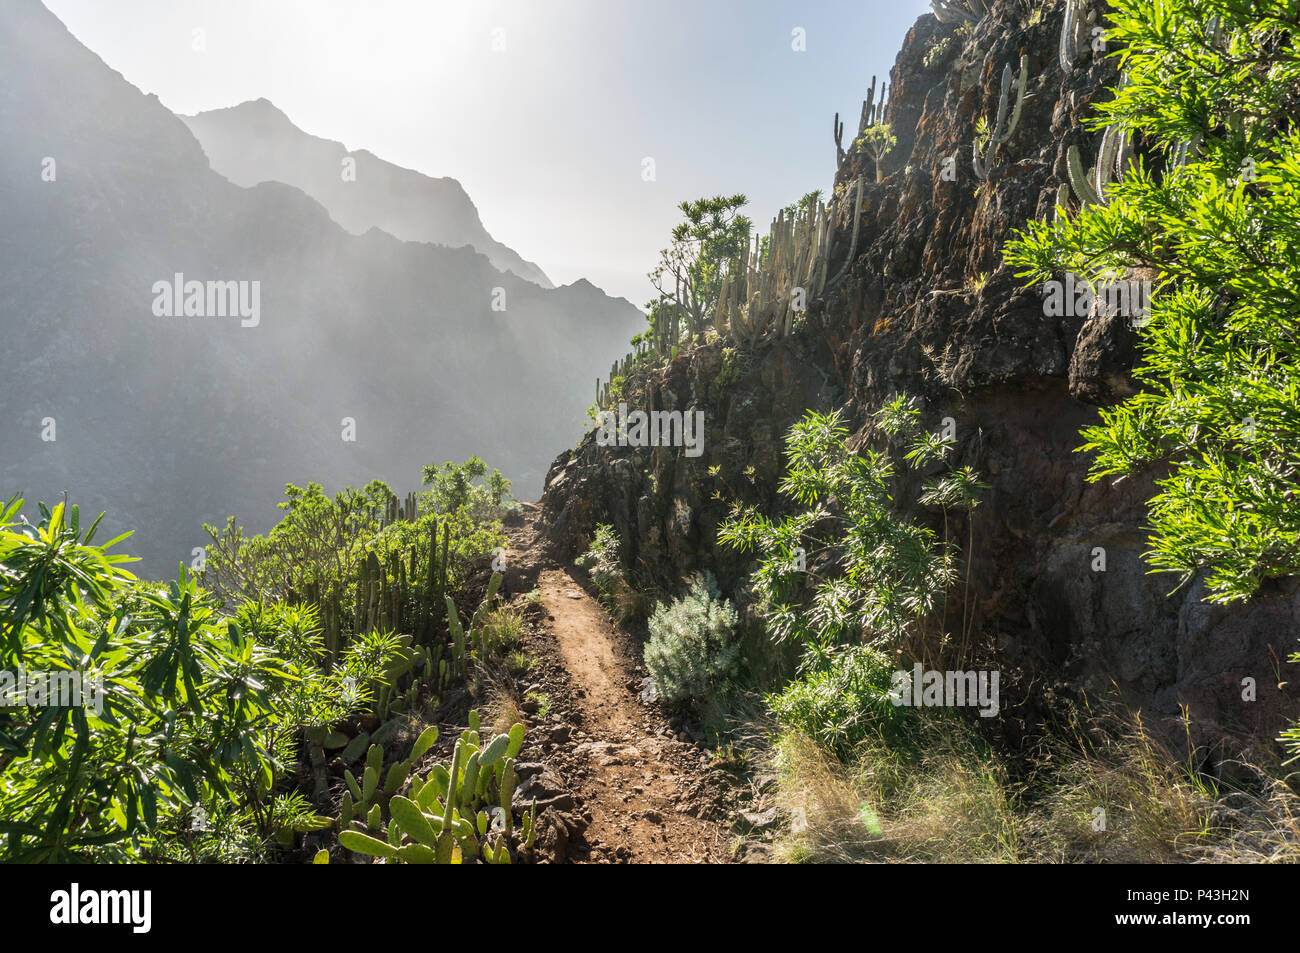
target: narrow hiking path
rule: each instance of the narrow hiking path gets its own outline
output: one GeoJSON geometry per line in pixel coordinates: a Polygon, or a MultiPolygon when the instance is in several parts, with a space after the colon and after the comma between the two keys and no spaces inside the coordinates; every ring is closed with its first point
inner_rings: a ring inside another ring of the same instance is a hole
{"type": "Polygon", "coordinates": [[[562,565],[548,554],[532,527],[536,515],[530,512],[523,525],[511,530],[507,582],[516,598],[535,587],[541,598],[525,604],[525,619],[530,625],[524,648],[534,659],[523,701],[524,709],[539,725],[540,762],[526,782],[524,793],[555,809],[562,825],[547,824],[548,834],[563,839],[558,854],[570,862],[729,862],[734,837],[726,825],[719,789],[709,773],[710,754],[690,737],[675,731],[659,704],[643,700],[639,641],[616,625],[586,587],[579,571],[562,565]]]}

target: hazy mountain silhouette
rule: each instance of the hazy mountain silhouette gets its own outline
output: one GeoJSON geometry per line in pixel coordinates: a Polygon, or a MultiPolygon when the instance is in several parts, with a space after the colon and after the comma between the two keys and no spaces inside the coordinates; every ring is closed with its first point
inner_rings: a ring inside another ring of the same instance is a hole
{"type": "Polygon", "coordinates": [[[642,322],[637,309],[583,281],[552,290],[499,270],[475,250],[401,241],[379,229],[353,236],[301,190],[276,182],[243,189],[215,172],[187,124],[131,85],[83,46],[38,0],[5,0],[0,26],[0,317],[5,359],[0,381],[0,495],[53,500],[65,490],[86,509],[108,509],[107,529],[135,528],[127,548],[145,557],[144,573],[170,572],[205,540],[200,525],[236,514],[251,532],[269,527],[285,482],[322,481],[329,489],[382,477],[401,491],[415,486],[421,464],[479,455],[514,479],[520,496],[536,495],[552,457],[575,440],[596,381],[642,322]],[[158,283],[170,284],[178,273],[196,281],[260,282],[260,321],[244,328],[239,317],[172,317],[155,315],[158,283]],[[356,442],[341,440],[345,416],[356,420],[356,442]],[[55,420],[55,441],[42,440],[47,417],[55,420]]]}
{"type": "Polygon", "coordinates": [[[496,269],[512,272],[545,288],[555,287],[541,269],[492,237],[483,226],[477,210],[459,182],[449,177],[435,178],[391,164],[362,149],[350,153],[343,144],[307,134],[293,124],[283,112],[265,98],[231,107],[180,117],[199,140],[214,170],[238,185],[251,186],[267,181],[281,182],[301,189],[326,207],[335,221],[358,236],[375,226],[400,239],[458,247],[468,245],[487,256],[496,269]]]}

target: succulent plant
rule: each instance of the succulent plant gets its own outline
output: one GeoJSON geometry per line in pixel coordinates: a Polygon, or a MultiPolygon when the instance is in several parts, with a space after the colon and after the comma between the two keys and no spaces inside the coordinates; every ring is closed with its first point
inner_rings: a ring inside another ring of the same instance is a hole
{"type": "Polygon", "coordinates": [[[1021,54],[1019,72],[1014,74],[1009,63],[1004,67],[995,124],[989,133],[985,156],[980,155],[980,142],[976,141],[973,151],[973,165],[976,176],[982,181],[986,180],[995,162],[997,150],[1014,134],[1020,120],[1029,72],[1028,54],[1021,54]],[[1010,97],[1013,86],[1016,94],[1013,108],[1010,97]]]}
{"type": "Polygon", "coordinates": [[[1082,53],[1089,49],[1088,37],[1096,21],[1096,11],[1084,12],[1088,0],[1066,0],[1059,43],[1058,58],[1062,71],[1068,73],[1072,71],[1074,63],[1082,53]]]}
{"type": "MultiPolygon", "coordinates": [[[[1109,205],[1108,187],[1117,176],[1122,176],[1133,162],[1132,138],[1130,134],[1115,124],[1107,127],[1103,134],[1096,165],[1085,171],[1078,145],[1072,145],[1067,151],[1067,167],[1070,184],[1080,202],[1086,205],[1109,205]]],[[[1186,156],[1185,150],[1182,155],[1184,161],[1186,156]]],[[[1183,161],[1175,158],[1175,162],[1183,161]]]]}
{"type": "MultiPolygon", "coordinates": [[[[355,852],[402,863],[442,863],[465,862],[510,863],[513,832],[513,800],[516,782],[513,760],[522,745],[525,729],[520,723],[480,747],[478,712],[471,712],[470,726],[457,741],[449,764],[435,764],[424,777],[409,773],[411,765],[424,755],[437,738],[437,728],[428,728],[417,740],[408,759],[389,768],[388,779],[400,776],[407,793],[386,790],[365,818],[367,830],[358,829],[351,818],[341,824],[340,845],[355,852]],[[503,831],[493,831],[487,808],[502,810],[505,822],[503,831]]],[[[520,847],[531,851],[535,837],[535,806],[524,819],[520,847]]],[[[344,799],[349,808],[354,778],[344,799]]],[[[379,770],[368,762],[367,772],[379,770]]]]}
{"type": "Polygon", "coordinates": [[[787,336],[792,331],[800,293],[804,301],[821,292],[825,284],[826,262],[832,233],[831,210],[818,198],[789,214],[783,209],[774,220],[766,240],[757,236],[725,277],[713,313],[718,333],[728,335],[740,344],[753,347],[773,337],[787,336]]]}

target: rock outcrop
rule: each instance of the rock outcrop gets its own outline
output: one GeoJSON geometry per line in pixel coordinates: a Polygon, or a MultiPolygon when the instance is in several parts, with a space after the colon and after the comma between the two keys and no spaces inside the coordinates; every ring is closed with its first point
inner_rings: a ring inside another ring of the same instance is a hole
{"type": "Polygon", "coordinates": [[[947,416],[956,423],[956,465],[972,465],[990,485],[969,526],[963,517],[948,529],[964,545],[973,539],[970,590],[954,594],[949,617],[970,610],[982,642],[980,665],[1003,671],[1003,729],[1008,741],[1053,714],[1061,697],[1118,695],[1172,733],[1185,705],[1195,742],[1217,759],[1246,739],[1267,741],[1298,712],[1294,690],[1277,686],[1298,673],[1283,661],[1296,647],[1300,606],[1295,585],[1272,584],[1246,605],[1225,609],[1204,602],[1199,582],[1171,592],[1177,580],[1148,572],[1144,523],[1154,477],[1090,484],[1079,429],[1098,420],[1098,407],[1131,395],[1137,335],[1124,320],[1102,316],[1045,317],[1041,293],[1023,287],[1002,261],[1002,246],[1028,219],[1051,215],[1071,144],[1095,156],[1097,135],[1081,124],[1117,78],[1113,60],[1084,51],[1066,72],[1056,52],[1065,4],[1051,4],[1043,17],[1027,17],[1021,4],[1001,0],[968,34],[923,15],[909,33],[892,72],[890,122],[899,138],[877,183],[871,158],[851,150],[836,176],[837,222],[830,272],[834,275],[850,248],[852,181],[867,172],[858,251],[843,281],[810,306],[807,321],[790,337],[750,353],[718,341],[683,351],[670,365],[630,379],[625,398],[633,408],[704,410],[707,423],[704,455],[691,460],[675,449],[599,448],[593,434],[554,461],[543,500],[543,525],[555,545],[568,554],[581,550],[597,523],[611,523],[624,543],[624,560],[643,582],[672,592],[692,569],[710,568],[742,603],[749,562],[716,544],[716,530],[734,498],[779,511],[784,432],[808,409],[842,409],[860,440],[869,434],[871,411],[897,392],[919,397],[932,430],[947,416]],[[993,124],[1003,68],[1017,68],[1026,53],[1030,72],[1022,117],[983,183],[972,170],[972,145],[978,116],[993,124]],[[1256,680],[1259,700],[1242,701],[1245,678],[1256,680]],[[1095,549],[1106,550],[1106,571],[1093,571],[1095,549]]]}

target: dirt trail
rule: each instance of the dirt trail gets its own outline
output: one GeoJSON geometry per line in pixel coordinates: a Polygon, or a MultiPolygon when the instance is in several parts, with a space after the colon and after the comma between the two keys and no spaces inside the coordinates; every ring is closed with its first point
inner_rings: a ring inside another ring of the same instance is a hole
{"type": "Polygon", "coordinates": [[[563,853],[570,862],[726,862],[731,860],[731,832],[721,821],[718,791],[708,774],[709,754],[690,740],[681,740],[658,703],[643,702],[640,690],[645,674],[639,662],[641,647],[635,638],[619,629],[588,590],[577,572],[562,566],[545,554],[533,533],[531,519],[513,534],[509,561],[522,572],[519,582],[540,589],[541,603],[532,607],[533,625],[526,647],[537,661],[533,676],[550,708],[541,724],[547,740],[542,746],[546,774],[559,778],[573,799],[573,813],[579,820],[563,853]]]}

